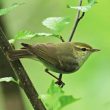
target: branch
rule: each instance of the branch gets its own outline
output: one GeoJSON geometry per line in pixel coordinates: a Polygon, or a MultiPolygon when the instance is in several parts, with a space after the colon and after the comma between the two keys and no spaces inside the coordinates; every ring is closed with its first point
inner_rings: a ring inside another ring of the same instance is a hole
{"type": "Polygon", "coordinates": [[[8,57],[7,53],[14,50],[12,48],[5,36],[1,28],[0,29],[0,47],[4,54],[6,56],[9,63],[10,64],[12,69],[13,69],[19,80],[21,85],[30,101],[34,109],[35,110],[46,110],[46,109],[43,104],[41,100],[39,99],[38,98],[38,93],[35,89],[32,83],[23,67],[19,60],[18,60],[11,62],[8,57]]]}
{"type": "MultiPolygon", "coordinates": [[[[80,15],[81,11],[79,10],[78,9],[75,21],[73,28],[73,29],[69,38],[69,41],[70,43],[73,37],[77,27],[80,20],[84,17],[85,13],[84,11],[80,17],[80,15]]],[[[82,0],[79,0],[79,6],[83,5],[82,4],[82,0]]]]}
{"type": "MultiPolygon", "coordinates": [[[[0,101],[4,101],[4,110],[25,110],[25,106],[24,104],[23,97],[22,97],[20,89],[17,84],[10,82],[8,84],[6,83],[1,83],[0,85],[0,89],[2,89],[3,95],[3,100],[1,99],[0,101]],[[16,101],[16,103],[14,102],[16,101]],[[14,105],[13,103],[14,103],[15,103],[14,105]],[[12,103],[13,105],[12,107],[12,103]]],[[[16,76],[10,65],[4,52],[5,51],[2,51],[1,47],[0,50],[0,78],[6,77],[10,77],[10,76],[14,78],[16,78],[16,76]]],[[[5,28],[4,23],[4,19],[3,21],[2,17],[0,17],[0,26],[4,29],[5,29],[4,26],[5,28]]],[[[3,4],[0,4],[0,8],[1,6],[3,4]]],[[[1,46],[3,44],[0,44],[0,48],[1,46]]]]}

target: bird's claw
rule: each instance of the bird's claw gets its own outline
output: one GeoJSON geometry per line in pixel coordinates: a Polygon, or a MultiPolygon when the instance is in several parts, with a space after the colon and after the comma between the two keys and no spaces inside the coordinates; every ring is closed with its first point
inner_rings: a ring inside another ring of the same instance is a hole
{"type": "Polygon", "coordinates": [[[60,86],[58,87],[64,88],[62,87],[66,84],[60,80],[59,80],[54,83],[60,86]]]}

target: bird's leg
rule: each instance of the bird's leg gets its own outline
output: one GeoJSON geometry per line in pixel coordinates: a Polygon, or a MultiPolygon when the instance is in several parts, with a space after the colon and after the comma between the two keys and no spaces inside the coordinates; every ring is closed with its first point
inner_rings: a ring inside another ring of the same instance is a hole
{"type": "Polygon", "coordinates": [[[65,42],[65,41],[61,35],[60,36],[60,40],[63,42],[65,42]]]}
{"type": "Polygon", "coordinates": [[[53,77],[58,80],[58,78],[56,76],[49,72],[49,71],[46,67],[45,72],[47,73],[53,77]]]}
{"type": "Polygon", "coordinates": [[[66,84],[61,81],[62,77],[62,74],[59,75],[59,78],[56,77],[56,76],[49,72],[49,71],[46,67],[45,72],[47,73],[56,79],[57,79],[56,85],[57,84],[61,87],[62,87],[66,84]]]}
{"type": "Polygon", "coordinates": [[[62,88],[65,84],[66,83],[62,82],[62,74],[60,74],[58,79],[56,83],[57,84],[62,88]]]}

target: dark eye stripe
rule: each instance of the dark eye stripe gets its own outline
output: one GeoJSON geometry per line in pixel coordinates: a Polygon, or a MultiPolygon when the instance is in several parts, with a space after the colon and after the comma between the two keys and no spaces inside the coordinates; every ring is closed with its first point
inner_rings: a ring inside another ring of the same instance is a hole
{"type": "Polygon", "coordinates": [[[76,46],[74,47],[78,50],[84,51],[88,51],[91,50],[85,47],[81,47],[83,48],[76,46]]]}
{"type": "Polygon", "coordinates": [[[88,49],[84,48],[81,48],[82,51],[86,51],[88,49]]]}

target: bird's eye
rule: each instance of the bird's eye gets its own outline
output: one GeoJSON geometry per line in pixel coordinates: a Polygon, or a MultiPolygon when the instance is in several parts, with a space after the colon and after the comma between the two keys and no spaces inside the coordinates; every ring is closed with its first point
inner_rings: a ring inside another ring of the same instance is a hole
{"type": "Polygon", "coordinates": [[[82,51],[86,51],[88,49],[84,48],[81,48],[82,51]]]}

